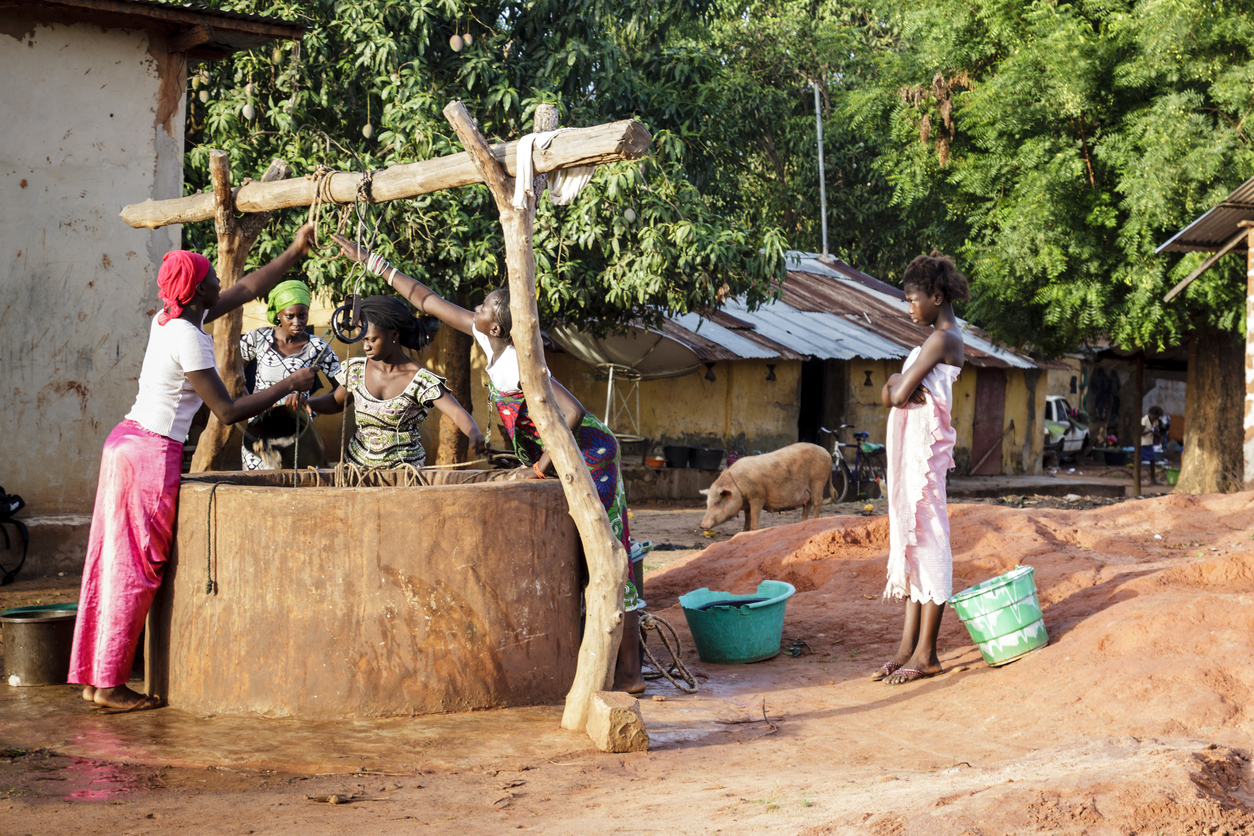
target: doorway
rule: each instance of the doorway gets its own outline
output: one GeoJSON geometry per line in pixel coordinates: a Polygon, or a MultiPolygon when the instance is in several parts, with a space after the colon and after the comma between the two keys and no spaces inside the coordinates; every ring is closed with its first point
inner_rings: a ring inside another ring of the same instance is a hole
{"type": "Polygon", "coordinates": [[[972,475],[1001,475],[1003,471],[1003,454],[1002,447],[1004,430],[1006,378],[1004,369],[978,368],[977,373],[972,448],[972,475]]]}

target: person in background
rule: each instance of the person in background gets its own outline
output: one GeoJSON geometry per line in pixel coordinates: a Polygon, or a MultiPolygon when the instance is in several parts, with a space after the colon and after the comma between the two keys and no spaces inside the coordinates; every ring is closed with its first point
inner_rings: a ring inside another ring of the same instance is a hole
{"type": "Polygon", "coordinates": [[[1150,407],[1146,415],[1142,417],[1141,426],[1140,455],[1143,463],[1148,463],[1150,471],[1150,484],[1158,484],[1156,476],[1156,466],[1163,457],[1163,444],[1170,428],[1170,418],[1159,405],[1155,405],[1150,407]]]}
{"type": "Polygon", "coordinates": [[[450,417],[467,437],[477,456],[486,454],[486,438],[472,417],[444,385],[444,380],[409,357],[403,349],[420,351],[430,342],[426,332],[404,303],[394,297],[372,296],[361,301],[361,314],[367,330],[362,341],[365,358],[350,358],[339,370],[337,381],[343,385],[330,393],[310,400],[308,405],[318,413],[342,413],[348,394],[352,394],[356,428],[347,445],[346,462],[368,469],[424,466],[426,455],[418,428],[433,408],[450,417]]]}

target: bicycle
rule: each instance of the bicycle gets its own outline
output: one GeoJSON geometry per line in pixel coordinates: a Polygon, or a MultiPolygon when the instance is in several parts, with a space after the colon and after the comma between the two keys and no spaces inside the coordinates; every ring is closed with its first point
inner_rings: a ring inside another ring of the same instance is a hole
{"type": "Polygon", "coordinates": [[[827,433],[833,438],[832,450],[833,464],[830,481],[833,502],[837,503],[864,497],[862,485],[877,484],[881,497],[887,497],[887,474],[885,445],[871,443],[866,440],[869,436],[869,432],[858,432],[853,425],[841,424],[835,431],[821,426],[819,431],[827,433]],[[840,441],[839,433],[844,429],[856,430],[851,434],[855,440],[852,444],[840,441]],[[849,467],[843,449],[854,447],[855,457],[853,469],[849,467]],[[854,488],[854,496],[848,497],[851,484],[854,488]]]}

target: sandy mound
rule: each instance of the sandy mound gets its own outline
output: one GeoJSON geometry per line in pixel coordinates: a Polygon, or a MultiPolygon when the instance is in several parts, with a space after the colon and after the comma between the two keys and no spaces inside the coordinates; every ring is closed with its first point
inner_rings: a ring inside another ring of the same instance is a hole
{"type": "MultiPolygon", "coordinates": [[[[1249,706],[1254,687],[1254,635],[1249,628],[1254,592],[1254,493],[1198,497],[1170,496],[1087,511],[1023,510],[983,505],[950,506],[956,591],[1022,564],[1033,566],[1051,645],[1003,669],[987,669],[953,611],[946,611],[940,643],[946,666],[972,670],[935,697],[937,711],[982,708],[979,726],[1021,711],[1053,741],[1113,734],[1214,739],[1221,729],[1249,733],[1249,706]]],[[[703,586],[740,593],[751,592],[762,579],[780,579],[792,583],[799,591],[788,607],[784,636],[803,636],[818,653],[890,653],[901,632],[900,604],[882,602],[888,547],[887,517],[829,517],[734,537],[649,576],[647,591],[652,610],[672,606],[679,594],[703,586]]],[[[678,606],[664,616],[674,624],[684,623],[678,606]]],[[[869,672],[880,656],[867,655],[869,672]]]]}

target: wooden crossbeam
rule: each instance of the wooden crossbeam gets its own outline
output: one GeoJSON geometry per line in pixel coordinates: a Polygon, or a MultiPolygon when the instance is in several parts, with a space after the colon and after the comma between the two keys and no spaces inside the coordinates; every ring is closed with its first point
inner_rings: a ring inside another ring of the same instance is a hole
{"type": "Polygon", "coordinates": [[[1248,230],[1243,228],[1233,236],[1217,251],[1206,258],[1201,265],[1169,291],[1164,297],[1163,301],[1167,303],[1180,293],[1193,281],[1212,266],[1221,257],[1231,251],[1246,239],[1248,230]]]}
{"type": "MultiPolygon", "coordinates": [[[[594,165],[640,158],[652,141],[649,132],[637,120],[624,120],[593,127],[569,130],[555,135],[548,149],[535,151],[535,170],[540,173],[576,166],[594,165]]],[[[374,203],[410,198],[440,190],[484,181],[469,154],[463,152],[420,162],[393,166],[373,173],[370,191],[374,203]]],[[[200,193],[186,197],[146,202],[125,206],[120,213],[124,221],[132,227],[154,229],[162,226],[208,220],[214,217],[214,198],[212,193],[200,193]]],[[[312,179],[298,178],[275,182],[250,182],[240,186],[235,196],[236,211],[246,213],[264,212],[313,204],[318,184],[312,179]]],[[[340,172],[330,176],[329,195],[336,204],[355,203],[363,175],[359,172],[340,172]]],[[[491,146],[491,153],[511,177],[516,173],[517,141],[491,146]]]]}

